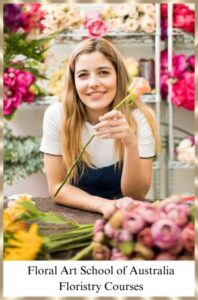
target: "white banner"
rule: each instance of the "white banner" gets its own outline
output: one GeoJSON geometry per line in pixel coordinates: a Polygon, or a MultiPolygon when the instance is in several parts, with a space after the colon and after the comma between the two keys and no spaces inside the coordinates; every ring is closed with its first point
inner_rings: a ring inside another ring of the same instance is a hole
{"type": "Polygon", "coordinates": [[[129,297],[140,296],[169,296],[173,297],[178,296],[195,296],[195,261],[99,261],[8,261],[4,261],[4,286],[3,290],[4,297],[24,297],[29,296],[60,297],[75,296],[73,297],[84,296],[96,297],[103,296],[129,297]]]}

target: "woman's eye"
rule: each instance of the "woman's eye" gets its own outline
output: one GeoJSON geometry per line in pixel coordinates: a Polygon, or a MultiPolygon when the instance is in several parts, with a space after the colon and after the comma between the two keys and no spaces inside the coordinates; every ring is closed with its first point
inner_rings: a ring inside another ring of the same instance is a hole
{"type": "Polygon", "coordinates": [[[88,75],[89,74],[83,73],[82,73],[77,76],[80,78],[86,78],[88,75]]]}
{"type": "Polygon", "coordinates": [[[101,76],[105,76],[109,74],[109,72],[107,71],[100,71],[100,74],[101,76]]]}

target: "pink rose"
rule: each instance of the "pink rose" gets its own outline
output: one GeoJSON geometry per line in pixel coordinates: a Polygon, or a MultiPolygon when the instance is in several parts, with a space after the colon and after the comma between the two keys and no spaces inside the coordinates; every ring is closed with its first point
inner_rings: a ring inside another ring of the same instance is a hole
{"type": "Polygon", "coordinates": [[[163,218],[165,219],[161,219],[152,224],[151,228],[151,232],[153,239],[154,245],[155,245],[162,249],[168,249],[176,246],[181,235],[181,231],[179,227],[171,220],[167,218],[163,218]]]}
{"type": "Polygon", "coordinates": [[[152,223],[154,222],[160,218],[161,211],[160,211],[159,207],[152,205],[154,204],[149,203],[145,203],[142,205],[140,205],[134,208],[134,212],[135,212],[139,213],[144,220],[148,223],[152,223]]]}
{"type": "Polygon", "coordinates": [[[129,232],[133,234],[138,232],[144,227],[145,223],[145,222],[141,215],[140,215],[132,210],[133,211],[126,212],[124,217],[123,224],[123,228],[127,230],[129,232]]]}
{"type": "Polygon", "coordinates": [[[85,29],[86,27],[88,22],[92,20],[93,19],[100,19],[101,17],[100,13],[98,11],[94,11],[94,12],[89,13],[89,15],[86,15],[84,23],[85,29]]]}
{"type": "Polygon", "coordinates": [[[133,79],[131,84],[128,89],[129,93],[132,93],[136,98],[140,98],[139,97],[146,93],[150,93],[151,92],[151,88],[148,81],[145,79],[141,77],[137,77],[133,79]]]}
{"type": "Polygon", "coordinates": [[[177,225],[182,226],[183,226],[188,222],[189,212],[189,208],[185,205],[181,205],[173,203],[169,203],[164,209],[168,218],[174,221],[177,225]]]}
{"type": "Polygon", "coordinates": [[[186,227],[183,230],[181,234],[181,237],[185,248],[189,253],[194,255],[195,239],[195,227],[193,223],[188,223],[186,227]]]}
{"type": "Polygon", "coordinates": [[[88,31],[90,37],[97,38],[103,36],[108,32],[108,28],[105,22],[99,18],[92,18],[91,20],[86,23],[86,27],[85,27],[88,31]]]}

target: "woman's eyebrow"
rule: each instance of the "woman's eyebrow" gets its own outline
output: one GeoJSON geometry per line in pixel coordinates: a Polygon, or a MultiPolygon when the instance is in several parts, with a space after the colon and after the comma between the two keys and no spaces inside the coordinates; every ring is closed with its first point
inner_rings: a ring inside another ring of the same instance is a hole
{"type": "MultiPolygon", "coordinates": [[[[111,70],[113,68],[106,66],[100,66],[102,67],[98,67],[97,70],[100,70],[107,69],[111,70]]],[[[83,72],[87,72],[90,70],[86,69],[81,69],[77,71],[76,74],[83,72]]]]}

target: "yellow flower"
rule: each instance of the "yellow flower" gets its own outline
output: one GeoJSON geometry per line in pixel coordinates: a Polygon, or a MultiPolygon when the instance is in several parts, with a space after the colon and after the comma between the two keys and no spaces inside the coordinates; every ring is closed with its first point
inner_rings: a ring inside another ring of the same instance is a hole
{"type": "Polygon", "coordinates": [[[9,246],[5,248],[4,253],[4,260],[32,260],[36,259],[37,255],[39,252],[41,248],[43,242],[42,239],[38,234],[38,225],[36,224],[32,224],[29,229],[29,231],[21,230],[16,233],[15,234],[13,238],[8,241],[9,245],[9,246]]]}
{"type": "Polygon", "coordinates": [[[3,231],[6,232],[15,232],[24,228],[25,226],[25,221],[19,220],[17,222],[16,217],[16,215],[15,214],[11,214],[7,211],[5,210],[3,214],[3,231]]]}
{"type": "Polygon", "coordinates": [[[19,204],[21,203],[19,202],[26,202],[24,201],[31,202],[31,199],[27,196],[22,196],[9,207],[4,210],[3,217],[3,230],[6,231],[12,232],[17,231],[24,228],[26,223],[21,220],[19,220],[20,216],[27,210],[19,204]]]}

